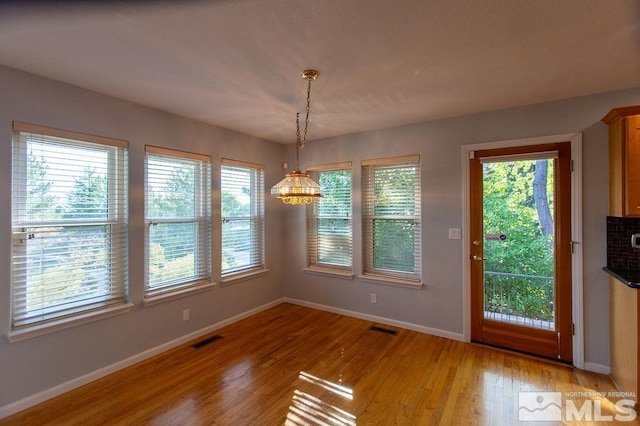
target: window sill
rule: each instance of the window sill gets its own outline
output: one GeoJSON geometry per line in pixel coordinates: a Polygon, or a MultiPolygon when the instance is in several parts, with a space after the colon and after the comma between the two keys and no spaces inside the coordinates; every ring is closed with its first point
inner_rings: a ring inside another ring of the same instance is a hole
{"type": "Polygon", "coordinates": [[[81,314],[30,326],[26,326],[18,330],[10,331],[7,335],[8,340],[12,343],[40,336],[102,319],[127,313],[136,305],[129,303],[121,303],[85,312],[81,314]]]}
{"type": "Polygon", "coordinates": [[[239,272],[227,275],[221,278],[221,286],[228,285],[237,282],[246,280],[265,275],[269,274],[269,269],[262,267],[253,269],[239,272]]]}
{"type": "Polygon", "coordinates": [[[324,267],[315,266],[303,267],[303,271],[310,274],[317,275],[331,276],[339,278],[351,280],[354,278],[354,274],[349,270],[336,269],[324,267]]]}
{"type": "Polygon", "coordinates": [[[364,274],[359,276],[362,280],[376,283],[397,286],[419,290],[425,285],[420,281],[399,278],[368,274],[364,274]]]}
{"type": "Polygon", "coordinates": [[[209,291],[217,284],[213,282],[205,282],[200,284],[177,290],[150,296],[145,297],[143,300],[143,305],[146,307],[192,295],[204,292],[209,291]]]}

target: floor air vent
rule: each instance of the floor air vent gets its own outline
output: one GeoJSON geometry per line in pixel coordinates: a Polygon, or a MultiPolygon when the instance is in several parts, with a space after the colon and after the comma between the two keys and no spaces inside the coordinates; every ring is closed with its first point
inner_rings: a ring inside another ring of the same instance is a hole
{"type": "Polygon", "coordinates": [[[223,337],[219,335],[216,335],[209,337],[198,342],[192,345],[191,347],[195,349],[199,349],[222,338],[223,337]]]}
{"type": "Polygon", "coordinates": [[[396,336],[398,333],[397,331],[381,327],[372,325],[370,328],[370,330],[384,333],[396,336]]]}

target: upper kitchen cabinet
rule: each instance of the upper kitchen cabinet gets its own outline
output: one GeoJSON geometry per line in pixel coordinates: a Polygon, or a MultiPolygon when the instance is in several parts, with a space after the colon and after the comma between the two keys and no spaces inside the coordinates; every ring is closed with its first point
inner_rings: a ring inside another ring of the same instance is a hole
{"type": "Polygon", "coordinates": [[[612,110],[601,120],[609,126],[609,163],[610,197],[610,216],[640,216],[640,105],[634,106],[616,108],[612,110]]]}

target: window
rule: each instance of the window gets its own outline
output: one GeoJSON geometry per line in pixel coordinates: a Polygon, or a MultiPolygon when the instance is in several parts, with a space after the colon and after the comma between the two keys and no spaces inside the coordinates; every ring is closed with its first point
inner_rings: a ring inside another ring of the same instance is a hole
{"type": "Polygon", "coordinates": [[[264,272],[264,169],[262,165],[246,163],[222,158],[221,175],[222,243],[222,276],[229,278],[250,272],[264,272]]]}
{"type": "Polygon", "coordinates": [[[211,156],[189,153],[150,146],[146,146],[145,190],[146,194],[145,215],[146,230],[145,243],[145,278],[145,303],[152,303],[165,298],[211,287],[211,156]]]}
{"type": "Polygon", "coordinates": [[[88,317],[103,315],[108,310],[114,313],[121,308],[129,309],[131,305],[126,304],[127,279],[127,212],[127,167],[128,143],[123,141],[22,123],[14,122],[12,204],[12,331],[17,340],[34,329],[65,328],[60,324],[71,324],[82,315],[86,323],[88,317]]]}
{"type": "Polygon", "coordinates": [[[419,156],[409,156],[384,159],[363,161],[362,174],[364,262],[364,274],[373,278],[377,276],[411,282],[420,282],[421,278],[420,176],[419,156]]]}
{"type": "Polygon", "coordinates": [[[307,206],[307,241],[308,265],[312,268],[328,268],[337,270],[352,271],[352,233],[351,162],[308,168],[309,176],[319,183],[323,197],[307,206]]]}

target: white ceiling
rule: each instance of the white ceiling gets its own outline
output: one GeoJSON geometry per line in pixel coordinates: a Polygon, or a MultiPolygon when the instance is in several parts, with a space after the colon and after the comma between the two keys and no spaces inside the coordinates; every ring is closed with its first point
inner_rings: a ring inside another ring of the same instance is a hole
{"type": "Polygon", "coordinates": [[[25,1],[0,1],[0,64],[23,70],[194,119],[281,143],[295,143],[295,112],[305,110],[306,82],[298,76],[304,68],[317,68],[321,77],[313,83],[309,140],[491,110],[640,86],[640,0],[279,0],[151,1],[103,1],[99,2],[25,1]]]}

